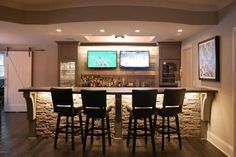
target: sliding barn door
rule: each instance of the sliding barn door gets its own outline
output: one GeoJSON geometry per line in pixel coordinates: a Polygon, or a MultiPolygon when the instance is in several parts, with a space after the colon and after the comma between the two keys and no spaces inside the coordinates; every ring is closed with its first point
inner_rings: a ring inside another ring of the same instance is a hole
{"type": "Polygon", "coordinates": [[[9,51],[6,55],[6,74],[5,93],[5,97],[4,110],[7,111],[14,111],[12,112],[19,111],[26,111],[26,105],[25,101],[23,97],[23,93],[17,91],[19,90],[17,89],[29,87],[31,86],[32,75],[32,56],[31,52],[15,51],[9,51]]]}

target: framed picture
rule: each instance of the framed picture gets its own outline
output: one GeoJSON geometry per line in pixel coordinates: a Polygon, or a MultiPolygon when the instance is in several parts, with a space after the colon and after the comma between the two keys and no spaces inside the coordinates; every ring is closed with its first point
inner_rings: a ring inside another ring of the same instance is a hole
{"type": "Polygon", "coordinates": [[[219,36],[216,36],[214,37],[198,43],[198,66],[199,76],[199,80],[205,80],[220,81],[220,63],[219,58],[220,60],[219,51],[219,36]]]}

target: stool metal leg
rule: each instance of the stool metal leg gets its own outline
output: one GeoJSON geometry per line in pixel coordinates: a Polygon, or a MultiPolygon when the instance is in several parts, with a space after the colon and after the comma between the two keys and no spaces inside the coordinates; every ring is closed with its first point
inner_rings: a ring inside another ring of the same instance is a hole
{"type": "Polygon", "coordinates": [[[94,118],[92,116],[91,120],[92,118],[92,122],[91,125],[92,123],[91,128],[91,144],[93,144],[94,130],[94,118]]]}
{"type": "Polygon", "coordinates": [[[84,138],[83,127],[82,114],[80,112],[79,116],[79,120],[81,133],[81,140],[83,144],[84,138]]]}
{"type": "Polygon", "coordinates": [[[70,117],[66,116],[66,141],[68,141],[68,132],[69,122],[69,118],[70,117]]]}
{"type": "Polygon", "coordinates": [[[102,118],[102,138],[103,148],[102,146],[103,150],[103,153],[105,153],[105,125],[104,118],[102,118]]]}
{"type": "Polygon", "coordinates": [[[155,114],[154,117],[154,125],[153,126],[156,131],[156,126],[157,118],[157,114],[155,114]]]}
{"type": "Polygon", "coordinates": [[[71,133],[72,137],[71,135],[72,143],[72,150],[74,150],[74,116],[71,116],[71,133]]]}
{"type": "Polygon", "coordinates": [[[144,120],[144,124],[145,138],[145,144],[147,144],[147,122],[145,117],[144,120]]]}
{"type": "Polygon", "coordinates": [[[164,151],[164,141],[165,127],[165,117],[163,115],[162,120],[162,151],[164,151]]]}
{"type": "Polygon", "coordinates": [[[109,145],[111,145],[111,137],[110,124],[109,116],[107,116],[106,119],[107,123],[107,127],[108,135],[109,145]]]}
{"type": "Polygon", "coordinates": [[[168,143],[170,140],[170,117],[168,115],[167,119],[168,125],[167,129],[168,127],[168,143]]]}
{"type": "Polygon", "coordinates": [[[126,142],[127,146],[129,146],[129,143],[131,131],[132,118],[133,117],[129,116],[128,130],[127,139],[127,144],[126,142]]]}
{"type": "Polygon", "coordinates": [[[55,138],[54,147],[56,150],[58,137],[59,131],[60,121],[61,117],[60,114],[58,114],[56,127],[56,131],[55,138]]]}
{"type": "Polygon", "coordinates": [[[85,129],[85,133],[83,145],[83,150],[85,153],[86,145],[86,144],[88,132],[89,118],[91,117],[87,116],[86,115],[86,120],[85,129]]]}
{"type": "Polygon", "coordinates": [[[156,149],[155,148],[155,140],[154,136],[155,132],[152,126],[152,117],[149,117],[149,119],[150,131],[151,137],[153,149],[154,153],[156,149]]]}
{"type": "Polygon", "coordinates": [[[136,141],[136,134],[137,124],[137,120],[138,119],[134,118],[134,123],[133,136],[133,155],[135,153],[136,141]]]}
{"type": "Polygon", "coordinates": [[[175,116],[176,122],[177,131],[179,144],[180,149],[182,149],[182,146],[180,133],[179,122],[178,115],[175,116]]]}

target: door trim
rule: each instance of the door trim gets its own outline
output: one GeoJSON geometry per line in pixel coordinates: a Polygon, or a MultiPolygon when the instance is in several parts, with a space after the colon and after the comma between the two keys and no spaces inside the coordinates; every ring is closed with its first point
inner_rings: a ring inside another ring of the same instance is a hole
{"type": "Polygon", "coordinates": [[[233,156],[236,157],[236,124],[235,126],[236,120],[236,105],[235,107],[236,103],[236,81],[235,83],[236,75],[236,53],[235,55],[236,51],[236,27],[233,27],[232,34],[232,72],[233,76],[232,83],[233,86],[232,91],[233,113],[233,133],[234,131],[233,136],[234,136],[233,139],[234,139],[233,142],[233,156]]]}

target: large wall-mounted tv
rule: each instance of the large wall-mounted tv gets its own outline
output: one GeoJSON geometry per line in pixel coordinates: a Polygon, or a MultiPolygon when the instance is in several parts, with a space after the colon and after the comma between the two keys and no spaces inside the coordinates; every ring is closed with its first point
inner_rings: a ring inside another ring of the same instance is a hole
{"type": "Polygon", "coordinates": [[[123,68],[148,68],[150,65],[149,61],[150,63],[149,51],[120,51],[120,67],[123,68]]]}
{"type": "Polygon", "coordinates": [[[116,68],[117,66],[117,52],[115,51],[102,51],[88,50],[87,53],[87,64],[88,68],[116,68]]]}

